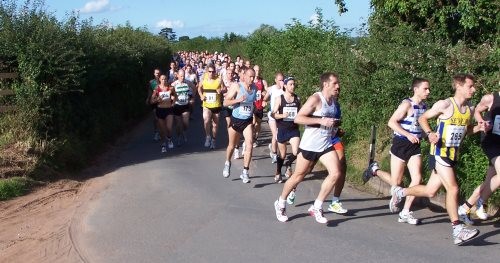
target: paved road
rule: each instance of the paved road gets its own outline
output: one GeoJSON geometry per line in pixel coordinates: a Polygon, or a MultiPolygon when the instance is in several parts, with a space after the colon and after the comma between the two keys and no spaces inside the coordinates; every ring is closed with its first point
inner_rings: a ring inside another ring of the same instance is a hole
{"type": "MultiPolygon", "coordinates": [[[[84,260],[88,262],[339,262],[497,262],[500,255],[500,226],[498,222],[489,222],[477,227],[482,231],[474,241],[465,246],[458,247],[452,244],[447,216],[444,212],[435,213],[423,208],[414,213],[423,220],[422,225],[414,226],[397,222],[397,215],[388,213],[388,199],[361,192],[347,186],[343,193],[343,204],[351,211],[345,216],[327,212],[326,216],[330,221],[325,225],[316,223],[313,218],[307,215],[307,209],[319,191],[322,175],[318,173],[311,175],[299,187],[296,205],[287,207],[290,222],[280,223],[275,218],[273,204],[282,188],[282,184],[273,184],[274,165],[270,163],[266,144],[256,148],[254,159],[251,165],[251,184],[243,184],[239,178],[242,165],[242,160],[233,161],[231,178],[223,178],[221,174],[224,161],[225,142],[220,139],[217,150],[209,151],[203,147],[202,129],[199,112],[191,123],[190,142],[165,154],[160,154],[160,146],[151,140],[150,121],[145,121],[135,130],[133,138],[127,143],[120,146],[122,150],[117,160],[112,165],[115,169],[105,177],[109,182],[109,187],[97,196],[88,207],[92,207],[80,221],[82,226],[73,228],[73,239],[84,260]]],[[[269,133],[265,125],[264,138],[269,139],[269,133]]],[[[221,130],[221,139],[227,135],[221,130]]]]}

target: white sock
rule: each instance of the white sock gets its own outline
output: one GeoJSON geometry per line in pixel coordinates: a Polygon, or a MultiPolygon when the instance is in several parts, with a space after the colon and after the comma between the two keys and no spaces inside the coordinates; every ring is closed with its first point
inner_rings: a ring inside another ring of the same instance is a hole
{"type": "Polygon", "coordinates": [[[323,201],[317,200],[317,198],[314,202],[314,205],[313,205],[315,209],[322,209],[322,207],[323,201]]]}
{"type": "Polygon", "coordinates": [[[278,205],[280,208],[284,208],[286,204],[286,200],[281,198],[280,196],[278,200],[278,205]]]}
{"type": "Polygon", "coordinates": [[[405,215],[409,214],[409,209],[402,209],[401,213],[405,215]]]}
{"type": "Polygon", "coordinates": [[[231,164],[230,161],[226,160],[225,163],[225,165],[230,165],[231,164]]]}

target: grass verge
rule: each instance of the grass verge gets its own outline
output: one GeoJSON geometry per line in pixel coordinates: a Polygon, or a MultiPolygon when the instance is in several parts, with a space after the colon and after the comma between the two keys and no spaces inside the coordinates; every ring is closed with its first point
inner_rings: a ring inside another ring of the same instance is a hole
{"type": "Polygon", "coordinates": [[[32,183],[32,180],[22,177],[11,177],[13,178],[4,179],[0,179],[0,201],[7,200],[15,197],[20,196],[28,192],[31,187],[32,183]]]}

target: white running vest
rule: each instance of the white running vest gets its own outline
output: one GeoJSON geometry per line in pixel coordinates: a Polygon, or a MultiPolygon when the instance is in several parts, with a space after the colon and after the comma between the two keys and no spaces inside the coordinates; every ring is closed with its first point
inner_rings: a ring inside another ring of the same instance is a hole
{"type": "MultiPolygon", "coordinates": [[[[318,152],[322,152],[331,147],[332,145],[330,138],[331,138],[334,127],[326,127],[321,125],[317,125],[311,126],[306,125],[300,143],[299,148],[307,151],[318,152]]],[[[338,110],[334,101],[329,105],[321,92],[315,92],[321,97],[322,106],[319,111],[315,111],[312,115],[319,118],[334,118],[338,110]]]]}

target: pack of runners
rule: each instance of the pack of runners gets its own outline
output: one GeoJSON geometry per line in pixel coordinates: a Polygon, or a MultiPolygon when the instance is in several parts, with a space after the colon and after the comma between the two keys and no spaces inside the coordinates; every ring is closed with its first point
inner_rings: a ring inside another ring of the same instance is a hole
{"type": "MultiPolygon", "coordinates": [[[[340,200],[346,174],[346,162],[343,144],[341,138],[344,132],[341,128],[340,87],[339,76],[332,72],[323,73],[319,78],[320,90],[307,98],[303,104],[295,92],[297,80],[280,72],[275,74],[274,85],[269,86],[261,76],[260,67],[238,57],[233,61],[228,54],[201,52],[178,52],[167,73],[163,76],[158,68],[154,70],[154,78],[148,84],[148,97],[146,101],[153,108],[154,120],[154,140],[159,140],[162,154],[174,147],[173,138],[175,133],[177,146],[187,142],[186,132],[197,95],[202,103],[204,138],[200,144],[210,149],[216,149],[218,125],[221,113],[227,124],[228,141],[221,175],[227,179],[231,174],[231,160],[243,157],[243,168],[240,177],[243,183],[249,183],[251,179],[249,170],[253,149],[259,146],[259,135],[265,109],[268,108],[267,118],[272,136],[269,146],[270,161],[277,164],[273,182],[280,183],[285,182],[280,195],[274,203],[276,218],[281,222],[287,222],[286,205],[294,205],[298,185],[319,160],[328,172],[322,183],[315,201],[308,209],[308,213],[319,223],[327,223],[328,219],[323,215],[323,204],[333,190],[333,197],[327,210],[340,214],[347,213],[340,200]],[[302,137],[298,125],[304,125],[302,137]],[[287,144],[292,150],[287,156],[287,144]]],[[[398,212],[398,221],[414,225],[420,222],[411,210],[415,197],[433,197],[442,185],[446,190],[446,208],[451,221],[453,243],[459,245],[474,238],[480,231],[465,226],[475,224],[468,215],[475,204],[477,217],[484,220],[488,217],[484,205],[489,196],[500,186],[500,91],[485,95],[475,109],[469,102],[475,91],[474,76],[467,74],[457,74],[452,79],[454,95],[438,101],[428,108],[425,102],[430,92],[430,82],[423,78],[414,78],[410,88],[413,93],[411,97],[403,99],[389,120],[388,125],[394,132],[390,152],[390,172],[382,171],[377,162],[371,162],[361,177],[365,183],[375,176],[391,186],[389,210],[394,213],[398,212]],[[465,135],[482,132],[481,145],[491,164],[486,178],[463,205],[458,205],[458,187],[455,169],[458,159],[459,149],[465,135]],[[426,185],[422,184],[422,161],[420,144],[423,139],[430,141],[429,165],[431,175],[426,185]],[[401,187],[406,167],[409,172],[411,181],[408,188],[401,187]],[[435,129],[428,123],[432,119],[436,119],[435,129]],[[406,202],[399,209],[403,198],[406,202]]]]}

